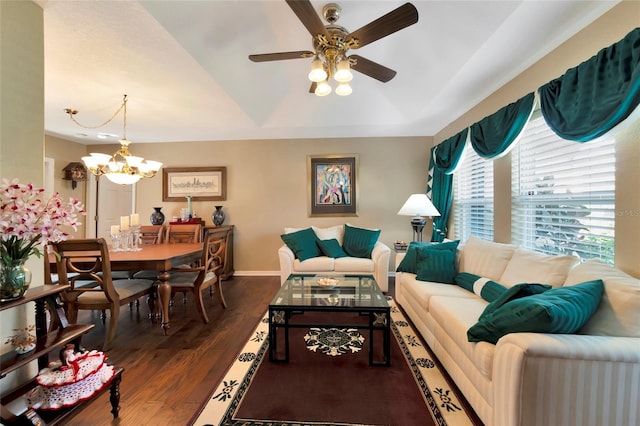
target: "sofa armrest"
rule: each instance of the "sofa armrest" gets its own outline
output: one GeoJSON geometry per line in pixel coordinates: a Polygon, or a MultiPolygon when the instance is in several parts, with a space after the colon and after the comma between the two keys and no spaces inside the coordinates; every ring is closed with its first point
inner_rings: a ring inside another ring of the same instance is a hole
{"type": "Polygon", "coordinates": [[[494,358],[493,377],[494,382],[493,409],[495,425],[582,424],[632,424],[640,418],[640,407],[636,399],[640,392],[640,339],[628,337],[523,333],[513,333],[505,336],[498,341],[494,358]]]}
{"type": "Polygon", "coordinates": [[[384,292],[388,291],[389,271],[389,267],[390,249],[387,245],[380,241],[377,241],[372,251],[371,255],[374,265],[374,277],[380,288],[384,292]]]}
{"type": "Polygon", "coordinates": [[[278,250],[279,262],[280,266],[281,286],[293,272],[293,263],[295,259],[295,256],[292,250],[284,243],[278,250]]]}

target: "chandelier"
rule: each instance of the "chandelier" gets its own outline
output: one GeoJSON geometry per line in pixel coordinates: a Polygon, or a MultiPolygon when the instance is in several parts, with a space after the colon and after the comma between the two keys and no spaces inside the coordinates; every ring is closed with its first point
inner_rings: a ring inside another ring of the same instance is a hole
{"type": "Polygon", "coordinates": [[[72,109],[64,109],[72,121],[81,127],[94,129],[105,126],[109,123],[123,110],[123,138],[119,141],[121,146],[113,155],[98,153],[91,153],[87,156],[81,158],[91,173],[97,177],[105,176],[111,181],[117,184],[126,185],[134,184],[142,178],[154,177],[162,166],[161,162],[154,161],[131,155],[129,148],[130,142],[126,136],[127,114],[127,96],[125,93],[122,104],[114,114],[105,122],[98,126],[90,127],[84,126],[77,121],[74,116],[79,111],[72,109]]]}

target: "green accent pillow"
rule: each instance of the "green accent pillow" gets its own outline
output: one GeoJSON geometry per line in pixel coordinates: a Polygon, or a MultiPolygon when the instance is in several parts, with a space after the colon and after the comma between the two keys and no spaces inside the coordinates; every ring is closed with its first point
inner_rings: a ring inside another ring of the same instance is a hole
{"type": "Polygon", "coordinates": [[[506,291],[500,295],[487,306],[479,317],[479,320],[490,314],[508,302],[524,297],[539,294],[549,290],[553,287],[550,285],[534,283],[521,283],[506,289],[506,291]]]}
{"type": "Polygon", "coordinates": [[[581,329],[595,312],[603,295],[604,285],[602,280],[593,280],[578,285],[553,288],[544,292],[511,300],[486,315],[467,331],[468,342],[486,341],[495,344],[503,336],[510,333],[525,332],[567,334],[574,333],[581,329]]]}
{"type": "Polygon", "coordinates": [[[322,253],[326,256],[333,258],[339,258],[348,256],[340,245],[337,239],[320,240],[320,238],[317,243],[322,253]]]}
{"type": "Polygon", "coordinates": [[[422,247],[417,250],[417,280],[453,284],[456,271],[455,265],[456,255],[455,251],[438,249],[434,249],[427,247],[422,247]]]}
{"type": "Polygon", "coordinates": [[[372,251],[379,237],[381,230],[373,230],[349,226],[348,224],[345,224],[345,228],[343,240],[343,249],[350,257],[367,258],[371,258],[372,251]]]}
{"type": "Polygon", "coordinates": [[[396,270],[398,272],[407,272],[417,274],[417,269],[416,265],[417,257],[417,249],[424,247],[440,250],[450,250],[455,252],[458,246],[460,241],[458,240],[443,243],[425,242],[420,242],[414,241],[410,243],[404,257],[401,261],[396,270]]]}
{"type": "Polygon", "coordinates": [[[317,244],[318,238],[312,228],[307,228],[302,230],[281,235],[281,238],[284,242],[293,252],[296,257],[302,261],[311,258],[320,256],[322,254],[318,245],[317,244]]]}
{"type": "Polygon", "coordinates": [[[454,279],[456,284],[463,288],[480,296],[485,300],[489,302],[493,301],[507,291],[506,287],[498,283],[474,274],[464,272],[456,274],[454,279]]]}

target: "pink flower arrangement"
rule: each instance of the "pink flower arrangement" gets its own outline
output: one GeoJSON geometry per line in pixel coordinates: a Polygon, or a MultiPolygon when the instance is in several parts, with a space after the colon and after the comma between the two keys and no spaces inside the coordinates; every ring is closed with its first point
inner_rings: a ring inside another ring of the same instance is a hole
{"type": "Polygon", "coordinates": [[[85,214],[83,205],[76,199],[71,198],[69,203],[64,203],[60,198],[59,193],[54,194],[49,200],[43,200],[45,190],[41,188],[36,188],[31,184],[20,184],[17,178],[10,181],[3,178],[0,187],[0,261],[6,264],[16,260],[26,260],[32,253],[39,257],[43,254],[40,249],[50,242],[65,240],[70,236],[64,227],[70,227],[77,231],[78,219],[78,214],[85,214]]]}

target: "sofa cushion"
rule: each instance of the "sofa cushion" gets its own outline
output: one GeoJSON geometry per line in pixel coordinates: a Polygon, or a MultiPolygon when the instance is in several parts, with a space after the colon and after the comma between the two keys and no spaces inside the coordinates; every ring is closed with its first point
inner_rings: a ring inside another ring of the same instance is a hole
{"type": "Polygon", "coordinates": [[[302,261],[296,259],[293,264],[293,270],[295,273],[306,272],[329,272],[334,270],[334,263],[335,259],[325,256],[318,256],[302,261]]]}
{"type": "Polygon", "coordinates": [[[514,252],[503,273],[499,280],[499,282],[508,287],[512,286],[519,283],[536,283],[549,284],[553,287],[560,287],[565,281],[570,269],[578,263],[580,259],[576,256],[570,256],[548,255],[518,248],[514,252]]]}
{"type": "Polygon", "coordinates": [[[337,239],[329,239],[325,240],[321,239],[317,241],[317,243],[322,253],[326,256],[334,258],[346,257],[347,255],[339,243],[337,239]]]}
{"type": "Polygon", "coordinates": [[[312,226],[313,231],[314,231],[319,239],[322,240],[336,239],[341,246],[343,244],[344,228],[343,224],[334,226],[323,228],[312,226]]]}
{"type": "Polygon", "coordinates": [[[317,244],[318,239],[314,231],[310,228],[305,229],[281,235],[282,239],[285,243],[293,252],[296,258],[300,259],[302,261],[306,260],[310,258],[319,256],[322,254],[318,245],[317,244]]]}
{"type": "Polygon", "coordinates": [[[398,272],[408,272],[416,274],[417,272],[416,264],[417,258],[417,250],[422,247],[428,247],[434,249],[447,250],[451,250],[455,252],[459,244],[459,240],[453,241],[443,243],[425,242],[420,242],[414,241],[410,243],[405,254],[396,270],[398,272]]]}
{"type": "Polygon", "coordinates": [[[515,246],[509,244],[497,243],[480,239],[476,237],[471,236],[462,249],[460,259],[459,272],[466,272],[491,279],[498,282],[502,282],[500,279],[505,269],[515,250],[515,246]]]}
{"type": "MultiPolygon", "coordinates": [[[[435,296],[431,298],[430,307],[431,314],[434,319],[453,342],[478,369],[486,378],[491,379],[493,361],[493,357],[495,350],[495,346],[485,342],[475,343],[470,343],[467,339],[467,331],[477,320],[478,316],[486,306],[486,302],[476,296],[472,298],[460,298],[441,296],[435,296]]],[[[455,288],[458,286],[449,286],[455,288]]]]}
{"type": "Polygon", "coordinates": [[[468,330],[467,334],[469,342],[486,341],[495,344],[503,336],[509,333],[522,332],[556,333],[561,334],[575,333],[586,323],[596,310],[602,297],[604,286],[602,280],[594,280],[580,284],[551,289],[542,293],[509,301],[492,312],[484,316],[468,330]]]}
{"type": "Polygon", "coordinates": [[[374,264],[373,260],[364,258],[348,257],[344,257],[340,258],[336,258],[334,262],[334,272],[365,273],[369,273],[374,272],[374,264]]]}
{"type": "Polygon", "coordinates": [[[569,272],[565,285],[573,285],[587,280],[600,279],[604,280],[604,292],[601,304],[596,312],[579,333],[584,334],[606,336],[640,337],[640,279],[635,278],[597,259],[591,259],[577,266],[569,272]]]}
{"type": "Polygon", "coordinates": [[[469,291],[473,292],[481,297],[488,302],[492,302],[502,294],[507,291],[506,287],[496,282],[483,277],[468,273],[460,273],[455,275],[454,280],[456,284],[469,291]]]}
{"type": "Polygon", "coordinates": [[[343,248],[349,256],[364,258],[371,258],[371,254],[380,234],[380,229],[376,230],[354,227],[347,224],[345,226],[343,248]]]}
{"type": "Polygon", "coordinates": [[[421,281],[430,281],[450,284],[454,283],[454,279],[456,271],[455,264],[456,255],[455,250],[450,250],[434,249],[428,247],[421,247],[416,250],[417,258],[416,264],[417,272],[417,279],[421,281]]]}
{"type": "Polygon", "coordinates": [[[396,283],[401,280],[402,291],[407,293],[407,298],[412,298],[418,301],[425,311],[429,311],[429,305],[430,299],[434,296],[447,296],[457,298],[470,298],[479,299],[478,296],[458,286],[434,282],[422,281],[418,281],[415,274],[401,272],[396,275],[396,283]]]}

